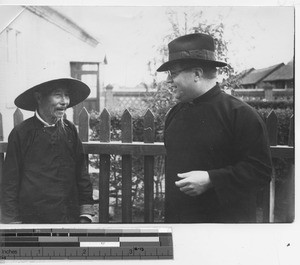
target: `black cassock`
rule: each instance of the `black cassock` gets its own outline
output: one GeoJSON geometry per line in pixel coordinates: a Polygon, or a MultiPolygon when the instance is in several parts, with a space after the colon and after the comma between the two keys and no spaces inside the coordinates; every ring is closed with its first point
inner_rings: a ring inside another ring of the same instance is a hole
{"type": "Polygon", "coordinates": [[[270,152],[265,125],[262,119],[253,108],[241,101],[223,92],[219,87],[215,86],[205,94],[188,103],[178,103],[168,114],[165,125],[165,146],[167,151],[166,168],[166,207],[165,212],[166,222],[176,223],[181,222],[203,222],[207,223],[222,222],[256,222],[256,198],[258,188],[269,183],[272,170],[270,152]],[[195,170],[208,171],[209,175],[214,187],[199,196],[192,197],[181,192],[174,182],[178,180],[177,174],[195,170]]]}

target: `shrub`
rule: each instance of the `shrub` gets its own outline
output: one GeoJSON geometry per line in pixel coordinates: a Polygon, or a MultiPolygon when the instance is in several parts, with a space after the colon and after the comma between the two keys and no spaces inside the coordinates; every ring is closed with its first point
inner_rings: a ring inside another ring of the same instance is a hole
{"type": "Polygon", "coordinates": [[[280,101],[267,101],[257,100],[253,100],[251,101],[247,101],[245,102],[257,109],[294,109],[294,102],[292,101],[288,101],[284,100],[280,101]]]}
{"type": "MultiPolygon", "coordinates": [[[[289,103],[285,102],[278,103],[274,102],[255,102],[247,102],[257,110],[265,120],[273,108],[278,120],[278,144],[285,145],[288,143],[290,118],[293,114],[293,105],[289,103]]],[[[133,183],[132,187],[133,201],[133,222],[142,222],[144,211],[143,162],[143,157],[133,157],[133,183]]],[[[116,214],[111,221],[119,222],[121,219],[121,186],[122,174],[121,169],[120,156],[113,155],[111,161],[111,174],[110,179],[111,185],[110,194],[113,199],[113,204],[116,214]]],[[[155,160],[155,178],[154,182],[155,188],[155,221],[159,222],[163,221],[164,203],[164,190],[162,184],[164,180],[164,157],[157,157],[155,160]]],[[[155,141],[163,141],[164,118],[168,110],[167,106],[170,106],[169,102],[165,102],[165,107],[160,109],[159,106],[168,98],[161,99],[157,98],[153,98],[152,110],[155,116],[155,141]]],[[[281,190],[286,186],[286,178],[290,165],[293,161],[285,159],[273,159],[276,177],[276,189],[281,190]]],[[[132,115],[133,127],[133,141],[143,141],[143,117],[146,110],[129,109],[132,115]]],[[[117,141],[121,139],[121,123],[122,111],[115,111],[111,113],[111,141],[117,141]]],[[[92,113],[90,123],[92,131],[92,135],[91,140],[99,140],[99,122],[100,114],[96,112],[92,113]]],[[[281,209],[285,202],[279,198],[284,198],[284,192],[276,194],[276,214],[279,220],[285,220],[285,214],[281,209]]],[[[99,157],[95,156],[91,159],[91,165],[98,168],[98,163],[99,157]]]]}
{"type": "MultiPolygon", "coordinates": [[[[293,109],[287,108],[285,109],[274,109],[274,111],[277,117],[277,144],[280,145],[287,145],[289,140],[290,126],[290,124],[291,120],[290,120],[294,113],[293,109]]],[[[259,108],[258,111],[262,116],[265,120],[266,120],[272,109],[268,108],[259,108]]]]}
{"type": "MultiPolygon", "coordinates": [[[[275,222],[292,222],[294,214],[291,209],[292,200],[290,194],[293,192],[290,185],[291,179],[291,165],[295,164],[294,158],[273,158],[273,163],[275,178],[275,222]]],[[[287,145],[289,140],[290,126],[290,119],[294,113],[293,109],[289,107],[284,109],[282,108],[273,109],[276,115],[278,120],[277,127],[277,145],[287,145]]],[[[270,108],[258,108],[258,112],[266,119],[272,109],[270,108]]],[[[261,106],[260,104],[255,104],[257,108],[261,106]]],[[[269,105],[274,107],[274,103],[269,105]]],[[[284,105],[276,105],[279,106],[285,106],[284,105]]]]}
{"type": "MultiPolygon", "coordinates": [[[[144,210],[144,184],[143,157],[139,156],[132,156],[132,190],[133,222],[143,222],[144,210]]],[[[121,155],[111,155],[110,184],[110,189],[111,205],[114,210],[115,214],[110,217],[113,222],[121,222],[121,205],[122,197],[121,199],[122,184],[121,155]]],[[[164,165],[161,165],[164,161],[163,157],[156,157],[155,161],[154,192],[155,197],[154,202],[154,220],[157,222],[163,222],[163,211],[164,191],[162,190],[163,172],[164,165]]],[[[143,131],[144,133],[143,118],[146,110],[137,110],[131,109],[130,114],[132,115],[133,135],[133,141],[143,141],[143,131]]],[[[121,141],[121,120],[123,113],[122,111],[115,111],[111,113],[111,141],[121,141]]],[[[92,131],[91,140],[94,141],[99,140],[99,124],[100,114],[94,111],[91,115],[90,124],[92,131]]],[[[90,161],[91,166],[98,168],[99,162],[99,155],[92,155],[90,161]]],[[[156,140],[162,138],[161,132],[159,129],[156,135],[156,140]]]]}

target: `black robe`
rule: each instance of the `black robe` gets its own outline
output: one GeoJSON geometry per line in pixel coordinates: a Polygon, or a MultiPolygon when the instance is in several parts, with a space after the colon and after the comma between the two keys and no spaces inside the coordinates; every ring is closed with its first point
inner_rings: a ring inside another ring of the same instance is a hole
{"type": "Polygon", "coordinates": [[[64,120],[65,128],[65,132],[57,125],[54,127],[44,127],[43,123],[35,116],[24,121],[13,129],[9,136],[7,151],[4,164],[4,169],[2,199],[2,212],[3,222],[7,223],[19,221],[23,223],[75,223],[79,221],[79,205],[92,204],[92,187],[89,176],[86,172],[86,164],[84,158],[82,144],[78,136],[76,128],[71,122],[64,120]]]}
{"type": "Polygon", "coordinates": [[[265,125],[262,119],[254,109],[247,104],[221,91],[220,87],[216,86],[204,94],[188,103],[178,103],[168,114],[165,125],[165,145],[167,153],[166,162],[166,205],[165,214],[166,222],[203,222],[207,223],[222,222],[256,222],[256,197],[258,188],[269,183],[272,169],[270,152],[265,125]],[[177,174],[196,170],[208,171],[213,187],[201,195],[192,197],[181,192],[174,182],[178,180],[177,174]]]}

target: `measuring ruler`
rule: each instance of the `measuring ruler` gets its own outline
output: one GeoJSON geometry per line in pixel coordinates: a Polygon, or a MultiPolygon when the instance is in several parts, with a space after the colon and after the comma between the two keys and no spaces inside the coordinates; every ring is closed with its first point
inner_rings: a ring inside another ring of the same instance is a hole
{"type": "Polygon", "coordinates": [[[33,259],[37,260],[42,259],[173,259],[173,248],[172,233],[170,228],[148,228],[138,229],[127,228],[123,229],[10,229],[0,230],[0,259],[5,260],[13,259],[18,260],[33,259]]]}

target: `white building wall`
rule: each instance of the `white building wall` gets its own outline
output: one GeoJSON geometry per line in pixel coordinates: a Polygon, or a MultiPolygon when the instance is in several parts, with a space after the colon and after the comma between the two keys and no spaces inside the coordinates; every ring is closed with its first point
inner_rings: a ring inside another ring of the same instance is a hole
{"type": "MultiPolygon", "coordinates": [[[[16,109],[14,104],[14,100],[20,93],[33,86],[40,83],[54,78],[69,77],[71,72],[70,65],[70,61],[97,62],[101,62],[104,56],[99,47],[95,48],[42,18],[27,10],[25,10],[9,27],[0,34],[0,110],[3,119],[4,139],[6,140],[10,131],[13,127],[13,114],[16,109]]],[[[67,113],[68,119],[72,120],[73,116],[73,111],[69,109],[67,113]]],[[[23,111],[25,119],[32,116],[32,112],[23,111]]]]}

